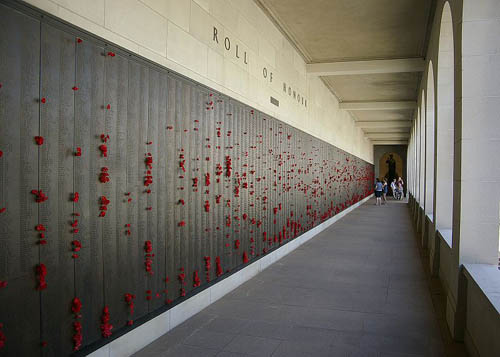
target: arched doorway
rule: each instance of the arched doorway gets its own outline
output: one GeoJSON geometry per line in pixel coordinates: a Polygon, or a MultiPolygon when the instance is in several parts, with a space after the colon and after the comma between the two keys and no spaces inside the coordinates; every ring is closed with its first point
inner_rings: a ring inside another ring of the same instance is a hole
{"type": "Polygon", "coordinates": [[[437,81],[437,118],[436,123],[437,127],[436,146],[437,150],[436,157],[436,210],[435,214],[436,220],[436,227],[442,231],[452,229],[453,195],[453,172],[454,150],[454,48],[453,25],[450,5],[447,1],[444,5],[442,14],[439,41],[437,81]]]}
{"type": "Polygon", "coordinates": [[[434,97],[434,79],[433,64],[431,60],[429,64],[427,76],[426,109],[426,162],[425,179],[426,183],[425,185],[426,189],[425,194],[425,213],[432,217],[434,210],[434,147],[435,143],[434,136],[435,124],[434,126],[435,114],[435,110],[434,106],[435,102],[434,97]]]}
{"type": "Polygon", "coordinates": [[[379,161],[379,179],[386,179],[388,183],[389,187],[390,194],[392,194],[390,188],[390,184],[393,179],[398,179],[398,177],[403,177],[403,171],[404,167],[403,165],[403,161],[401,157],[398,153],[394,152],[385,152],[381,157],[379,161]]]}

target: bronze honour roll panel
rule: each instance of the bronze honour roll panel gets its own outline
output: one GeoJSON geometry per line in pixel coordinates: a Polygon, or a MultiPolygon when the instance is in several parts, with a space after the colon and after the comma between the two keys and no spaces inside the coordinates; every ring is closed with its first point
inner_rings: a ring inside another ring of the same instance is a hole
{"type": "Polygon", "coordinates": [[[93,351],[292,240],[372,193],[373,168],[371,164],[240,102],[120,48],[19,3],[0,0],[0,275],[0,356],[47,356],[83,355],[93,351]]]}

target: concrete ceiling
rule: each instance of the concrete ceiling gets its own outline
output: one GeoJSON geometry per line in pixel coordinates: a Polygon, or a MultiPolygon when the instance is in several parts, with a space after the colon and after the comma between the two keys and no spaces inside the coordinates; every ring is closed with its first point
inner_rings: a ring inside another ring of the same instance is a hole
{"type": "Polygon", "coordinates": [[[417,91],[424,65],[428,25],[434,0],[255,0],[298,50],[308,64],[307,69],[310,76],[319,76],[357,122],[374,144],[388,141],[397,141],[406,142],[414,113],[414,109],[400,109],[408,107],[408,103],[417,101],[417,91]],[[388,105],[372,105],[382,101],[388,105]],[[407,106],[400,106],[398,102],[405,102],[407,106]],[[371,122],[367,128],[365,122],[371,122]],[[364,107],[357,108],[358,103],[364,107]]]}
{"type": "Polygon", "coordinates": [[[323,76],[324,80],[335,92],[339,100],[343,102],[360,101],[400,101],[415,100],[417,93],[420,77],[419,73],[384,73],[380,74],[346,75],[332,76],[323,76]]]}

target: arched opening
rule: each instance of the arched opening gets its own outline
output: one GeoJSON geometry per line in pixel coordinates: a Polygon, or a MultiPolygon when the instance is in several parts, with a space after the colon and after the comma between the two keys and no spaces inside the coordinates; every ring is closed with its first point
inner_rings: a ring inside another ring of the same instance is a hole
{"type": "Polygon", "coordinates": [[[389,187],[389,194],[392,194],[392,191],[390,187],[392,181],[395,179],[397,180],[399,177],[403,177],[403,169],[404,167],[403,160],[399,154],[395,152],[385,152],[381,157],[379,161],[379,175],[381,179],[386,179],[388,183],[389,187]]]}
{"type": "Polygon", "coordinates": [[[425,156],[426,160],[425,179],[425,213],[433,220],[434,204],[434,122],[435,118],[434,111],[434,81],[433,64],[430,60],[427,76],[426,107],[426,116],[425,120],[426,126],[426,141],[425,156]]]}
{"type": "Polygon", "coordinates": [[[420,152],[419,150],[420,157],[420,168],[419,172],[420,190],[420,205],[423,209],[425,206],[425,191],[426,193],[425,176],[426,163],[425,159],[426,145],[425,117],[426,119],[425,100],[425,92],[423,89],[421,95],[420,118],[420,134],[419,138],[420,142],[420,152]]]}
{"type": "Polygon", "coordinates": [[[416,188],[415,186],[416,192],[416,199],[420,206],[421,202],[421,192],[420,188],[421,186],[419,173],[421,164],[420,157],[420,108],[417,108],[417,113],[415,121],[415,157],[416,167],[414,172],[415,176],[416,188]]]}
{"type": "Polygon", "coordinates": [[[454,143],[454,49],[453,26],[450,5],[446,2],[442,12],[439,42],[437,79],[437,100],[436,143],[437,157],[436,168],[436,210],[435,214],[436,220],[436,227],[443,233],[448,230],[451,232],[452,226],[453,198],[453,177],[454,143]]]}

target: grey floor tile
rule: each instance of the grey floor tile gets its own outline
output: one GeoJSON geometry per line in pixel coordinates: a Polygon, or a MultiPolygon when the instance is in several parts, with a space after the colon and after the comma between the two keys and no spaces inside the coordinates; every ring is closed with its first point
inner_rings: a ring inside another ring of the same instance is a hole
{"type": "Polygon", "coordinates": [[[224,347],[224,351],[243,353],[248,354],[254,356],[271,356],[272,354],[280,344],[281,340],[259,337],[244,335],[239,335],[228,344],[228,345],[224,347]]]}
{"type": "Polygon", "coordinates": [[[444,350],[429,288],[429,282],[422,267],[411,221],[405,205],[395,204],[379,207],[366,204],[348,215],[317,236],[204,310],[137,353],[136,356],[285,356],[347,356],[351,357],[414,356],[441,356],[444,350]],[[386,226],[379,223],[389,216],[398,218],[386,226]]]}
{"type": "Polygon", "coordinates": [[[314,343],[318,345],[329,345],[335,337],[338,332],[333,330],[313,327],[301,326],[292,326],[288,333],[287,340],[290,340],[300,342],[309,342],[314,343]]]}
{"type": "Polygon", "coordinates": [[[363,336],[361,343],[361,347],[368,348],[372,348],[381,352],[400,353],[406,354],[425,355],[427,354],[429,349],[428,338],[424,337],[419,338],[404,336],[392,336],[368,334],[363,336]]]}
{"type": "Polygon", "coordinates": [[[205,327],[207,331],[226,333],[236,334],[240,333],[249,322],[248,320],[244,319],[239,319],[221,316],[215,318],[208,323],[205,327]]]}
{"type": "Polygon", "coordinates": [[[211,348],[216,349],[221,349],[233,340],[237,336],[234,334],[225,333],[209,331],[208,329],[200,329],[195,332],[183,341],[183,344],[192,346],[201,347],[211,348]]]}
{"type": "Polygon", "coordinates": [[[208,357],[215,356],[220,351],[216,349],[210,349],[203,347],[198,347],[181,344],[170,350],[165,354],[160,356],[171,357],[208,357]]]}
{"type": "Polygon", "coordinates": [[[251,336],[262,337],[282,340],[287,339],[290,334],[290,331],[292,328],[290,324],[280,324],[263,321],[250,321],[243,330],[243,334],[251,336]]]}
{"type": "Polygon", "coordinates": [[[251,356],[247,354],[233,352],[225,351],[219,351],[221,352],[217,353],[216,357],[240,357],[251,356]]]}
{"type": "Polygon", "coordinates": [[[278,347],[275,351],[272,356],[274,357],[299,356],[329,356],[329,346],[327,345],[310,342],[298,341],[283,341],[278,347]]]}

